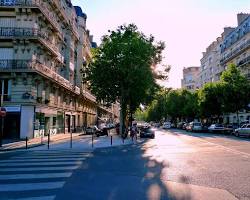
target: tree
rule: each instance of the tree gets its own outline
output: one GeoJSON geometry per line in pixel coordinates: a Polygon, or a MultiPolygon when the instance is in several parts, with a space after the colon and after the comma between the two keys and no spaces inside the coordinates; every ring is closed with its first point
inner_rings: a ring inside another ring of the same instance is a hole
{"type": "Polygon", "coordinates": [[[151,86],[155,84],[154,74],[152,68],[163,59],[161,55],[162,51],[165,47],[164,43],[160,42],[156,43],[153,36],[147,37],[142,33],[138,31],[137,27],[131,23],[127,26],[121,26],[115,31],[109,31],[110,34],[103,37],[101,45],[95,52],[93,59],[90,63],[84,70],[85,75],[85,80],[89,82],[90,88],[93,93],[97,98],[98,101],[102,100],[108,103],[113,103],[119,100],[121,107],[121,117],[120,121],[121,126],[120,131],[124,133],[124,121],[129,109],[131,113],[135,112],[137,107],[144,101],[147,93],[151,86]]]}
{"type": "Polygon", "coordinates": [[[192,92],[185,90],[183,90],[182,93],[182,95],[184,99],[184,107],[182,109],[182,113],[183,117],[184,117],[189,120],[193,120],[195,118],[199,116],[199,112],[200,110],[198,100],[198,92],[192,92]]]}
{"type": "Polygon", "coordinates": [[[221,77],[221,81],[224,86],[223,95],[223,99],[224,111],[226,112],[237,113],[237,121],[239,125],[239,118],[238,114],[240,110],[246,108],[249,103],[250,97],[250,85],[246,77],[243,76],[237,66],[233,64],[229,65],[227,70],[223,72],[221,77]]]}
{"type": "Polygon", "coordinates": [[[217,119],[222,115],[223,111],[223,104],[222,97],[224,89],[224,85],[222,83],[219,82],[215,83],[208,83],[204,85],[202,89],[201,88],[198,94],[199,96],[200,113],[202,117],[215,118],[217,119]]]}

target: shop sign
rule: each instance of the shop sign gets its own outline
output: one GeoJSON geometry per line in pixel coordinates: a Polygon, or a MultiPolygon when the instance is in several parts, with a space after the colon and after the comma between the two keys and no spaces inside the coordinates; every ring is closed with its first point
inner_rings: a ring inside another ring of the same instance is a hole
{"type": "Polygon", "coordinates": [[[20,112],[21,111],[21,107],[19,106],[14,106],[10,107],[5,107],[7,113],[8,112],[20,112]]]}

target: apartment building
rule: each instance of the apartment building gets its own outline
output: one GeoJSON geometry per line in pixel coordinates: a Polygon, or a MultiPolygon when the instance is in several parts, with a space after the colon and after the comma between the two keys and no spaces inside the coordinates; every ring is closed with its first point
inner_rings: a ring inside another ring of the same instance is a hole
{"type": "MultiPolygon", "coordinates": [[[[229,34],[225,37],[221,45],[221,49],[220,53],[221,53],[220,65],[224,68],[226,68],[229,64],[233,63],[238,66],[241,71],[249,80],[250,82],[250,14],[241,13],[237,15],[238,26],[229,34]]],[[[250,107],[249,110],[242,110],[240,113],[239,118],[240,116],[240,121],[250,120],[250,107]]],[[[225,122],[230,123],[236,123],[237,119],[236,114],[228,114],[226,115],[225,116],[225,122]]]]}
{"type": "Polygon", "coordinates": [[[193,67],[188,67],[183,69],[183,79],[181,80],[182,84],[182,88],[185,89],[192,91],[195,91],[198,87],[198,82],[200,71],[200,67],[192,66],[193,67]]]}
{"type": "Polygon", "coordinates": [[[221,74],[224,69],[220,67],[220,45],[222,41],[222,37],[218,37],[216,41],[212,42],[207,48],[205,52],[203,52],[203,56],[201,60],[200,59],[201,67],[200,72],[198,80],[198,88],[199,88],[203,87],[206,83],[211,82],[215,82],[219,80],[221,74]]]}
{"type": "Polygon", "coordinates": [[[237,15],[238,22],[238,26],[229,34],[225,37],[221,45],[221,55],[220,64],[226,68],[230,63],[233,63],[237,65],[245,76],[250,80],[250,14],[247,14],[241,13],[237,15]]]}
{"type": "MultiPolygon", "coordinates": [[[[91,54],[90,50],[92,46],[91,36],[86,28],[86,22],[87,16],[83,13],[81,8],[73,5],[69,0],[0,0],[0,83],[3,105],[7,111],[4,127],[4,138],[29,138],[38,137],[43,134],[51,134],[66,133],[71,131],[79,131],[82,127],[96,123],[98,106],[96,99],[82,82],[81,68],[89,62],[91,58],[91,54]]],[[[103,112],[112,115],[111,109],[103,108],[103,112]]]]}
{"type": "MultiPolygon", "coordinates": [[[[237,15],[238,26],[236,28],[230,27],[225,27],[221,37],[218,37],[216,41],[209,45],[209,46],[203,54],[201,61],[201,69],[199,77],[199,89],[205,84],[209,82],[216,82],[220,80],[220,77],[223,71],[225,71],[228,65],[232,63],[238,66],[244,75],[250,80],[250,14],[241,13],[237,15]]],[[[224,119],[225,123],[236,123],[237,119],[236,114],[225,114],[224,119]]],[[[243,110],[240,114],[240,121],[250,120],[250,114],[248,110],[243,110]]]]}

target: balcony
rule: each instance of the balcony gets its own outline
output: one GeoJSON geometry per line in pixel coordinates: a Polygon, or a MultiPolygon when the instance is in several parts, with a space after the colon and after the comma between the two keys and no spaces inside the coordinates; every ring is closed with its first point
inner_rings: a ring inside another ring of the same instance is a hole
{"type": "Polygon", "coordinates": [[[238,66],[240,67],[249,63],[250,61],[250,56],[247,57],[239,61],[238,66]]]}
{"type": "Polygon", "coordinates": [[[0,60],[0,72],[4,72],[8,71],[15,72],[36,72],[47,78],[50,78],[51,80],[56,82],[65,88],[77,94],[81,94],[79,92],[80,89],[71,83],[70,82],[70,81],[66,79],[57,73],[47,66],[43,64],[37,60],[0,60]]]}
{"type": "Polygon", "coordinates": [[[49,4],[54,8],[56,8],[59,12],[61,17],[68,23],[69,23],[69,20],[67,14],[64,10],[60,4],[59,0],[48,0],[49,4]]]}
{"type": "Polygon", "coordinates": [[[39,0],[14,0],[12,1],[4,2],[0,2],[0,7],[25,7],[34,8],[38,8],[40,11],[46,18],[51,24],[56,31],[60,33],[59,35],[62,39],[62,34],[60,25],[57,21],[55,15],[51,12],[43,1],[39,0]]]}
{"type": "Polygon", "coordinates": [[[247,40],[247,41],[242,44],[242,45],[226,55],[225,57],[220,60],[220,64],[224,64],[235,57],[240,54],[245,50],[250,47],[250,40],[247,40]]]}
{"type": "Polygon", "coordinates": [[[44,32],[39,30],[40,29],[28,28],[24,28],[6,27],[1,27],[0,30],[0,39],[31,39],[38,40],[45,46],[46,46],[49,51],[54,54],[59,62],[64,63],[64,58],[59,51],[58,47],[54,44],[52,43],[48,37],[47,33],[44,32]]]}
{"type": "Polygon", "coordinates": [[[83,92],[82,90],[84,97],[85,97],[91,101],[94,102],[96,102],[96,97],[87,89],[83,89],[83,92]]]}

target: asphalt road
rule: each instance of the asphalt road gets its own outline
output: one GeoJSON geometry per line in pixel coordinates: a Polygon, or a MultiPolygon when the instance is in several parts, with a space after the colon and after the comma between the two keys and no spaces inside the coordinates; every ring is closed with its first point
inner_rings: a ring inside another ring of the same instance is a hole
{"type": "Polygon", "coordinates": [[[50,200],[55,199],[60,200],[69,199],[80,200],[84,199],[89,200],[132,200],[137,199],[142,200],[146,199],[155,200],[163,199],[188,200],[219,200],[250,199],[250,140],[246,138],[237,138],[233,136],[228,136],[216,134],[192,133],[188,133],[178,130],[157,130],[155,139],[151,140],[147,140],[138,144],[116,147],[98,149],[92,152],[60,151],[33,151],[8,157],[1,157],[0,170],[0,200],[5,199],[50,200]],[[28,171],[27,167],[33,170],[33,175],[27,175],[28,171]],[[15,180],[16,174],[19,174],[18,181],[15,180]],[[14,169],[19,166],[17,173],[14,169]],[[25,187],[21,187],[23,183],[26,183],[25,187]],[[13,180],[7,180],[8,177],[13,180]]]}

